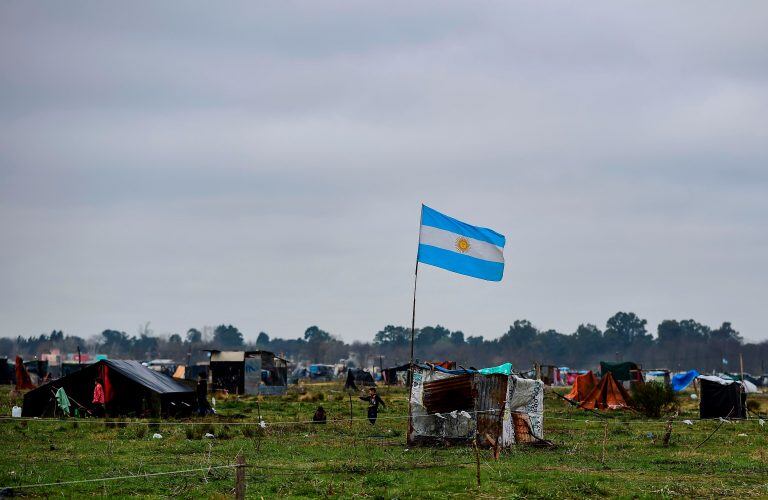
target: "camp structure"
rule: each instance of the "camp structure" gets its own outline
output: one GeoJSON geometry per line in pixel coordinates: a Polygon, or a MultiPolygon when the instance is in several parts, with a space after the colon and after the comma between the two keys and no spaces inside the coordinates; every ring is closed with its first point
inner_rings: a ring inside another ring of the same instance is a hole
{"type": "Polygon", "coordinates": [[[373,375],[369,372],[359,368],[348,368],[345,383],[345,389],[349,389],[358,390],[358,386],[376,387],[376,384],[373,375]]]}
{"type": "Polygon", "coordinates": [[[418,364],[414,369],[411,391],[408,445],[436,445],[470,443],[477,437],[478,445],[497,449],[519,444],[544,444],[543,435],[543,401],[544,385],[541,381],[521,378],[510,372],[485,375],[475,370],[447,370],[418,364]]]}
{"type": "Polygon", "coordinates": [[[700,388],[700,418],[704,419],[713,418],[746,418],[746,394],[743,384],[737,381],[728,380],[715,376],[699,376],[698,380],[700,388]]]}
{"type": "Polygon", "coordinates": [[[589,395],[598,384],[598,381],[592,371],[588,371],[586,374],[578,375],[576,377],[571,390],[565,397],[567,399],[573,402],[579,403],[586,400],[589,395]]]}
{"type": "Polygon", "coordinates": [[[136,417],[184,416],[192,413],[196,408],[194,387],[183,384],[166,375],[149,369],[137,361],[129,360],[102,360],[84,367],[73,373],[47,383],[27,393],[24,397],[22,415],[26,417],[35,417],[61,415],[57,411],[56,393],[62,387],[72,404],[71,415],[77,408],[77,414],[84,416],[90,413],[95,380],[100,377],[104,383],[106,414],[136,417]]]}
{"type": "Polygon", "coordinates": [[[671,372],[667,369],[653,369],[649,370],[642,370],[643,382],[657,382],[663,384],[667,386],[671,386],[671,372]]]}
{"type": "Polygon", "coordinates": [[[600,361],[601,378],[610,372],[615,382],[643,382],[642,368],[634,362],[610,362],[600,361]]]}
{"type": "Polygon", "coordinates": [[[560,368],[555,365],[535,364],[535,374],[536,379],[543,381],[546,386],[562,386],[565,382],[563,379],[560,368]]]}
{"type": "Polygon", "coordinates": [[[314,381],[330,381],[334,379],[336,375],[336,369],[334,365],[322,364],[310,364],[308,371],[309,378],[314,381]]]}
{"type": "Polygon", "coordinates": [[[211,390],[223,390],[233,394],[244,394],[248,395],[265,394],[283,394],[287,389],[288,370],[287,361],[268,351],[236,351],[204,350],[210,353],[211,390]]]}
{"type": "Polygon", "coordinates": [[[628,393],[621,384],[615,380],[612,373],[609,370],[601,379],[599,383],[587,396],[580,404],[579,407],[592,410],[601,409],[621,409],[631,407],[631,399],[628,393]]]}
{"type": "Polygon", "coordinates": [[[382,372],[382,378],[386,385],[407,385],[410,365],[411,364],[407,363],[402,365],[383,369],[382,372]]]}

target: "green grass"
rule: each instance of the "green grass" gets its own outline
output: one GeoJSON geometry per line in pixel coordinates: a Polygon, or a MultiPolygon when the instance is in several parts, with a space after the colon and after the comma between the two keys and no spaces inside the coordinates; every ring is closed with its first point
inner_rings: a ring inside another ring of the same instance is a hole
{"type": "MultiPolygon", "coordinates": [[[[229,398],[218,403],[219,416],[193,426],[164,422],[151,429],[143,422],[123,426],[99,422],[1,420],[0,487],[140,474],[232,464],[239,452],[247,459],[247,496],[255,498],[295,497],[442,498],[449,496],[481,498],[552,498],[614,497],[629,498],[698,497],[768,498],[768,430],[753,421],[726,424],[704,445],[694,450],[715,428],[719,422],[697,422],[691,427],[675,422],[670,447],[661,444],[665,420],[653,421],[627,413],[611,413],[607,424],[594,414],[573,409],[549,393],[545,401],[545,436],[557,444],[555,449],[512,448],[495,461],[490,451],[481,450],[481,487],[476,487],[474,450],[467,447],[409,449],[405,444],[407,406],[405,389],[382,388],[381,393],[388,405],[375,427],[365,421],[365,404],[353,399],[354,422],[349,423],[349,400],[336,384],[317,384],[307,388],[323,401],[300,402],[297,394],[259,399],[260,411],[269,427],[238,425],[259,420],[256,397],[229,398]],[[309,420],[320,403],[331,418],[345,420],[324,425],[279,423],[309,420]],[[218,436],[213,439],[203,437],[207,431],[218,436]],[[151,438],[156,431],[164,438],[151,438]]],[[[191,473],[15,490],[26,496],[74,496],[222,497],[231,495],[234,484],[234,469],[216,469],[191,473]]],[[[9,388],[0,388],[0,413],[10,416],[9,388]]],[[[693,404],[686,399],[679,419],[698,417],[693,404]]],[[[768,397],[758,396],[764,413],[768,408],[768,397]]]]}

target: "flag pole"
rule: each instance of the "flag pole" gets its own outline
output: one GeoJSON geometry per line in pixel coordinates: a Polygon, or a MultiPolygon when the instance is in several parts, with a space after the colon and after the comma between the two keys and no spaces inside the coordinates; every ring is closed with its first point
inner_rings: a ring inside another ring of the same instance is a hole
{"type": "MultiPolygon", "coordinates": [[[[417,257],[415,266],[413,294],[412,311],[411,336],[410,341],[410,359],[409,370],[410,376],[409,399],[412,391],[414,366],[414,351],[415,329],[416,301],[416,296],[418,272],[419,263],[418,256],[418,246],[417,249],[417,257]]],[[[423,203],[420,210],[419,229],[419,245],[420,243],[420,232],[422,223],[423,207],[423,203]]]]}
{"type": "MultiPolygon", "coordinates": [[[[418,272],[418,266],[419,262],[418,257],[418,246],[417,248],[417,255],[414,274],[414,284],[413,291],[412,314],[410,348],[409,378],[408,417],[408,429],[406,439],[406,443],[410,442],[412,427],[412,416],[411,401],[414,378],[414,351],[415,329],[416,301],[416,296],[418,272]]],[[[419,243],[420,241],[420,231],[422,222],[423,204],[420,211],[419,234],[419,243]]]]}
{"type": "Polygon", "coordinates": [[[413,375],[414,355],[415,324],[416,294],[417,287],[418,267],[418,259],[416,262],[414,277],[413,297],[412,312],[411,336],[410,341],[410,356],[411,376],[411,380],[413,375]]]}

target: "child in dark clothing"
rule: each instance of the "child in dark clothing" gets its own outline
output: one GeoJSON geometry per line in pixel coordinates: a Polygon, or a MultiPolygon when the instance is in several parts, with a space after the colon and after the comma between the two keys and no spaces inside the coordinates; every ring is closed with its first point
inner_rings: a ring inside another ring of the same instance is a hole
{"type": "Polygon", "coordinates": [[[384,407],[386,406],[384,402],[376,392],[376,387],[370,387],[368,396],[360,396],[359,399],[368,402],[368,408],[367,412],[369,421],[373,426],[377,419],[378,409],[379,405],[384,407]]]}

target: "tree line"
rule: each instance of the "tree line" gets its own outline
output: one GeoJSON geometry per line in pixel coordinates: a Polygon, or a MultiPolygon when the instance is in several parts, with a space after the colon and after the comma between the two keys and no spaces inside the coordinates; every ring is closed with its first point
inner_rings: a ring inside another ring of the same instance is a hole
{"type": "MultiPolygon", "coordinates": [[[[740,371],[740,355],[746,372],[765,373],[768,356],[768,341],[747,344],[728,321],[713,328],[691,319],[662,321],[656,328],[655,337],[647,330],[647,321],[630,312],[618,312],[607,320],[604,329],[592,324],[580,324],[573,333],[566,334],[552,329],[541,330],[526,319],[517,320],[500,336],[490,339],[437,325],[420,328],[414,332],[416,358],[422,361],[454,360],[463,366],[484,367],[510,361],[518,370],[526,370],[536,363],[570,367],[576,369],[594,369],[600,361],[633,361],[647,368],[668,368],[674,370],[697,369],[701,371],[740,371]]],[[[67,335],[60,330],[37,336],[11,338],[0,338],[0,352],[10,356],[18,354],[28,359],[54,349],[64,352],[75,352],[79,346],[84,352],[105,354],[112,358],[147,360],[161,358],[197,362],[205,359],[204,349],[224,349],[269,350],[297,362],[336,363],[343,359],[355,359],[360,365],[395,366],[409,361],[411,332],[409,327],[388,325],[376,332],[370,342],[345,342],[317,326],[311,326],[296,339],[273,338],[261,331],[254,341],[247,341],[245,336],[235,325],[223,324],[213,328],[191,328],[185,334],[155,335],[147,322],[134,336],[122,331],[108,329],[89,339],[67,335]]]]}

